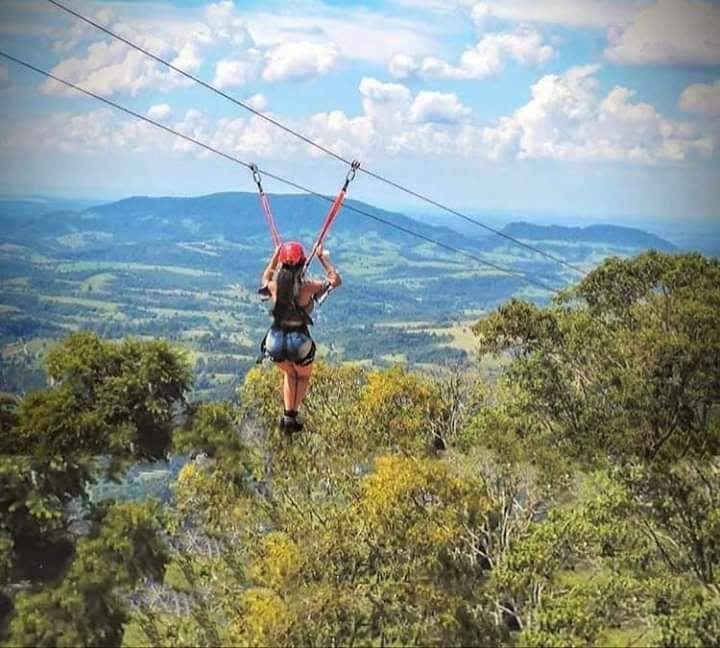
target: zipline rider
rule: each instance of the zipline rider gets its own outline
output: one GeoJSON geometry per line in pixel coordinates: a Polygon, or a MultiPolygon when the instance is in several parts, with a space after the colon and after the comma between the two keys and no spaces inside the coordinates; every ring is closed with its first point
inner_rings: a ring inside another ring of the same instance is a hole
{"type": "Polygon", "coordinates": [[[342,279],[331,263],[329,252],[319,244],[316,251],[317,256],[327,275],[327,280],[304,279],[307,258],[303,247],[299,242],[291,241],[283,244],[276,248],[262,276],[262,285],[269,293],[272,304],[271,314],[273,322],[262,343],[261,348],[264,355],[270,357],[284,374],[283,396],[285,409],[279,425],[286,432],[300,431],[304,425],[298,418],[298,411],[303,401],[311,375],[316,348],[308,328],[314,324],[310,316],[316,302],[331,289],[335,289],[341,285],[342,279]]]}

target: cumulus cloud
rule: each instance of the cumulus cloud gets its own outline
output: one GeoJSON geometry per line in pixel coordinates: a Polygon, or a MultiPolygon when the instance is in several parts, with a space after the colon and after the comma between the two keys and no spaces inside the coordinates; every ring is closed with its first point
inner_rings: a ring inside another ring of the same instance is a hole
{"type": "Polygon", "coordinates": [[[380,104],[386,104],[398,102],[404,103],[409,102],[411,95],[410,91],[405,85],[394,83],[385,83],[373,78],[368,77],[364,77],[359,84],[359,89],[361,96],[380,104]]]}
{"type": "Polygon", "coordinates": [[[327,74],[337,65],[339,54],[337,47],[333,44],[306,42],[291,42],[282,44],[270,50],[262,76],[266,82],[289,81],[302,81],[318,76],[327,74]]]}
{"type": "Polygon", "coordinates": [[[57,151],[62,153],[89,156],[105,154],[110,150],[126,149],[130,151],[143,152],[154,146],[163,146],[167,149],[170,143],[168,138],[150,124],[121,118],[111,109],[104,108],[84,114],[59,113],[38,119],[25,120],[14,123],[8,133],[0,137],[0,143],[3,148],[15,150],[31,149],[57,151]]]}
{"type": "Polygon", "coordinates": [[[460,8],[465,9],[473,15],[488,10],[498,18],[524,23],[533,22],[576,27],[606,28],[612,25],[625,24],[639,8],[647,4],[648,0],[541,0],[487,0],[478,3],[474,0],[394,0],[398,4],[438,12],[447,13],[460,8]],[[479,5],[481,9],[475,10],[479,5]]]}
{"type": "Polygon", "coordinates": [[[236,14],[235,3],[231,0],[223,0],[219,2],[209,4],[205,9],[204,13],[206,24],[210,27],[213,40],[221,40],[240,48],[251,48],[255,46],[255,42],[244,20],[236,14]]]}
{"type": "Polygon", "coordinates": [[[473,0],[394,0],[399,4],[436,11],[452,11],[459,7],[467,10],[474,17],[479,16],[482,23],[489,13],[500,19],[526,23],[531,22],[554,24],[572,27],[607,28],[613,25],[626,24],[638,9],[646,4],[648,0],[489,0],[477,3],[473,0]]]}
{"type": "Polygon", "coordinates": [[[259,93],[245,99],[244,103],[256,110],[263,112],[268,110],[269,105],[267,99],[263,94],[259,93]]]}
{"type": "Polygon", "coordinates": [[[639,8],[647,4],[647,0],[544,0],[540,3],[536,0],[488,0],[487,4],[496,16],[503,19],[527,22],[538,22],[575,27],[606,28],[615,25],[628,23],[639,8]]]}
{"type": "MultiPolygon", "coordinates": [[[[339,154],[348,157],[363,155],[370,149],[377,134],[371,119],[367,116],[349,117],[342,111],[337,110],[326,113],[315,114],[309,119],[308,131],[314,139],[322,145],[335,151],[339,154]]],[[[323,154],[315,148],[307,150],[312,157],[319,157],[323,154]]]]}
{"type": "Polygon", "coordinates": [[[471,110],[462,104],[455,93],[443,93],[431,91],[421,91],[416,97],[410,108],[409,119],[411,123],[419,123],[456,124],[470,115],[471,110]]]}
{"type": "Polygon", "coordinates": [[[605,53],[606,58],[616,63],[632,65],[720,65],[720,4],[703,0],[658,0],[638,12],[631,22],[624,27],[612,28],[608,31],[609,46],[605,53]]]}
{"type": "MultiPolygon", "coordinates": [[[[599,93],[598,65],[574,67],[562,74],[546,75],[531,87],[530,101],[491,124],[478,123],[456,93],[429,91],[412,92],[406,85],[365,77],[357,86],[363,112],[354,116],[338,110],[291,118],[278,116],[281,121],[345,156],[371,159],[376,155],[459,156],[494,159],[545,159],[563,161],[612,161],[642,164],[673,163],[713,156],[717,151],[717,132],[713,120],[679,121],[662,116],[654,106],[639,100],[633,90],[616,85],[609,93],[599,93]]],[[[129,151],[154,150],[204,156],[208,155],[187,142],[169,137],[146,124],[138,123],[105,110],[79,115],[58,115],[0,133],[0,147],[31,147],[90,155],[122,148],[129,151]]],[[[216,119],[193,109],[175,117],[165,103],[151,106],[147,114],[171,125],[175,129],[229,153],[249,159],[260,154],[265,158],[285,158],[295,155],[314,155],[318,153],[256,116],[216,119]]],[[[262,94],[247,98],[248,102],[264,111],[268,108],[262,94]]],[[[691,86],[685,96],[697,99],[698,91],[691,86]]],[[[707,112],[714,107],[699,104],[707,112]]]]}
{"type": "MultiPolygon", "coordinates": [[[[128,48],[120,41],[92,43],[84,56],[66,59],[52,69],[53,74],[93,92],[109,96],[121,92],[126,92],[135,96],[142,90],[149,87],[166,90],[176,87],[188,85],[190,81],[174,73],[161,69],[159,65],[139,52],[128,48]]],[[[55,81],[48,80],[41,85],[41,91],[45,94],[54,94],[71,95],[72,91],[55,81]]],[[[161,54],[167,53],[167,48],[160,46],[153,49],[161,54]]]]}
{"type": "MultiPolygon", "coordinates": [[[[115,31],[157,55],[167,59],[178,68],[191,73],[197,72],[203,63],[208,48],[223,47],[225,58],[216,64],[216,78],[222,86],[243,85],[248,77],[255,78],[259,75],[262,56],[243,20],[237,16],[234,2],[224,0],[206,6],[202,21],[170,20],[144,20],[122,21],[107,10],[102,10],[95,17],[115,31]]],[[[89,90],[106,95],[128,93],[134,96],[147,88],[164,91],[191,84],[189,80],[157,63],[140,53],[115,40],[89,40],[97,37],[97,33],[80,22],[69,29],[57,30],[53,45],[55,50],[64,54],[74,53],[54,67],[53,73],[89,90]]],[[[40,87],[46,94],[69,94],[68,89],[49,80],[40,87]]]]}
{"type": "Polygon", "coordinates": [[[0,88],[8,86],[10,81],[10,77],[8,68],[0,64],[0,88]]]}
{"type": "Polygon", "coordinates": [[[484,2],[479,2],[472,7],[470,14],[476,29],[481,34],[486,28],[488,23],[493,15],[492,10],[488,4],[484,2]]]}
{"type": "Polygon", "coordinates": [[[417,75],[420,69],[420,63],[410,55],[402,54],[398,54],[393,57],[390,62],[388,68],[390,75],[395,78],[402,80],[409,79],[417,75]]]}
{"type": "Polygon", "coordinates": [[[541,33],[526,27],[521,27],[512,32],[502,32],[486,34],[472,47],[465,50],[456,65],[434,57],[426,57],[421,61],[417,61],[405,55],[398,55],[390,62],[389,71],[395,78],[404,79],[415,77],[426,79],[455,80],[477,80],[499,74],[503,70],[506,61],[511,60],[524,65],[539,65],[551,60],[555,53],[551,45],[544,43],[541,33]]]}
{"type": "Polygon", "coordinates": [[[194,72],[198,70],[202,63],[202,60],[197,51],[196,46],[189,42],[182,47],[175,58],[170,62],[176,67],[187,72],[194,72]]]}
{"type": "Polygon", "coordinates": [[[531,87],[532,96],[530,101],[511,116],[500,120],[495,126],[482,129],[477,133],[476,150],[484,149],[490,157],[517,157],[521,159],[588,160],[630,161],[649,164],[661,161],[681,161],[696,156],[707,157],[715,151],[715,143],[712,137],[691,123],[673,121],[663,117],[651,104],[634,101],[634,91],[617,86],[604,98],[596,96],[597,82],[594,76],[599,66],[591,65],[574,68],[562,75],[547,75],[531,87]]]}
{"type": "Polygon", "coordinates": [[[215,68],[215,75],[212,83],[220,88],[239,87],[254,81],[259,77],[262,66],[261,56],[258,50],[250,50],[244,58],[238,59],[224,59],[217,62],[215,68]]]}
{"type": "Polygon", "coordinates": [[[716,81],[713,85],[698,84],[694,84],[686,88],[681,95],[679,102],[680,109],[686,112],[698,113],[709,116],[720,116],[720,81],[716,81]]]}
{"type": "Polygon", "coordinates": [[[149,118],[157,120],[163,120],[169,117],[172,113],[171,107],[167,104],[157,104],[152,106],[146,113],[149,118]]]}

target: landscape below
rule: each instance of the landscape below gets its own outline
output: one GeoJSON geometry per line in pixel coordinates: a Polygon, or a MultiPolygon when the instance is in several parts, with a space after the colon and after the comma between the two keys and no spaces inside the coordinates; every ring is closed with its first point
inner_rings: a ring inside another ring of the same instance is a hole
{"type": "Polygon", "coordinates": [[[206,402],[190,391],[194,373],[188,355],[162,339],[105,340],[90,332],[72,332],[44,356],[49,386],[18,397],[0,394],[0,646],[420,645],[475,646],[710,646],[720,639],[720,296],[720,262],[695,254],[665,254],[650,251],[629,259],[609,258],[549,305],[511,298],[476,320],[469,330],[479,359],[504,358],[500,373],[491,380],[458,364],[433,371],[318,361],[303,412],[305,431],[290,438],[276,428],[282,405],[280,372],[259,366],[248,371],[233,402],[206,402]]]}
{"type": "MultiPolygon", "coordinates": [[[[42,361],[52,343],[74,330],[90,330],[112,340],[128,336],[168,339],[187,349],[194,367],[196,396],[212,400],[229,399],[257,359],[259,341],[269,323],[266,306],[256,293],[259,277],[272,250],[267,228],[255,194],[228,193],[192,198],[133,198],[90,207],[42,200],[0,200],[0,391],[18,394],[45,384],[42,361]]],[[[507,275],[470,258],[457,255],[345,209],[334,228],[327,244],[346,282],[315,316],[320,358],[384,366],[399,362],[422,367],[472,360],[472,338],[468,328],[481,315],[513,296],[545,304],[552,295],[517,275],[507,275]]],[[[510,223],[502,231],[588,271],[609,255],[630,256],[650,248],[672,252],[674,245],[642,230],[612,226],[578,228],[510,223]]],[[[578,280],[581,274],[475,226],[472,237],[463,221],[463,234],[446,227],[434,226],[350,200],[347,204],[557,288],[578,280]]],[[[310,244],[328,207],[319,198],[297,195],[270,196],[282,233],[310,244]]],[[[488,361],[480,370],[494,372],[496,363],[488,361]]]]}

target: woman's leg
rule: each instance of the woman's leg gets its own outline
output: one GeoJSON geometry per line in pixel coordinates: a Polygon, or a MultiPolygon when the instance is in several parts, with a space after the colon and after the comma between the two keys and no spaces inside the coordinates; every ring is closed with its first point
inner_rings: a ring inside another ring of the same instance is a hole
{"type": "Polygon", "coordinates": [[[284,406],[286,411],[295,410],[294,403],[298,389],[296,368],[292,363],[286,362],[280,362],[275,364],[284,374],[283,394],[284,406]]]}
{"type": "Polygon", "coordinates": [[[298,411],[304,399],[312,372],[313,364],[311,363],[305,366],[295,365],[293,367],[295,374],[295,389],[293,405],[292,409],[297,410],[298,411]]]}

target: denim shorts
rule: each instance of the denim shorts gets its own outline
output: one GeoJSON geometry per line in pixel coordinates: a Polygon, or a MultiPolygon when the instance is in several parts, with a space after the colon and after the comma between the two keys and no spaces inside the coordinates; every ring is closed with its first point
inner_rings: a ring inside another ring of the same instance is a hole
{"type": "Polygon", "coordinates": [[[282,362],[286,361],[303,366],[308,365],[313,362],[316,349],[315,344],[306,329],[295,329],[285,331],[278,327],[271,327],[266,335],[263,345],[265,355],[269,356],[275,362],[282,362]]]}

